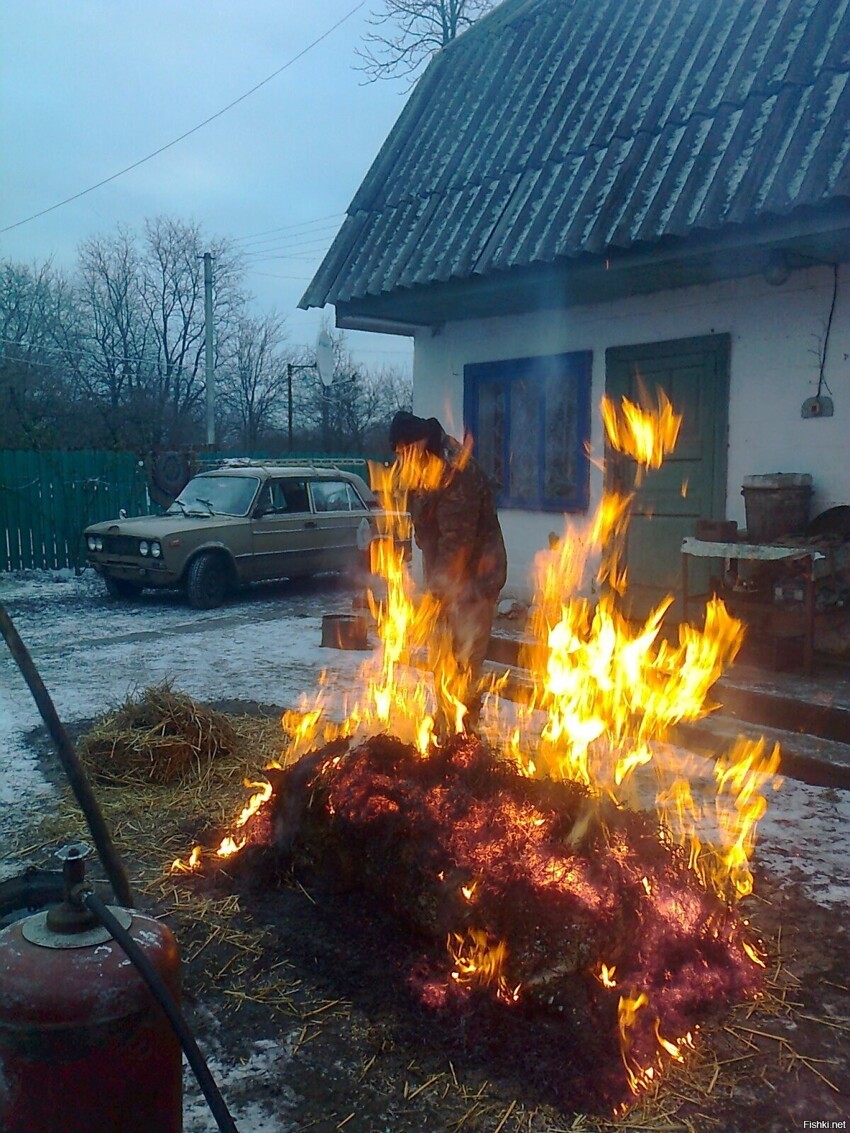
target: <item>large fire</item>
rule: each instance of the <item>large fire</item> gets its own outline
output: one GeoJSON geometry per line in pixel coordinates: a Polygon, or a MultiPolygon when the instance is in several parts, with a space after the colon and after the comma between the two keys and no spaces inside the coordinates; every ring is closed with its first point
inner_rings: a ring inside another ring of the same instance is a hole
{"type": "MultiPolygon", "coordinates": [[[[474,740],[465,736],[466,675],[455,662],[437,602],[413,583],[400,542],[409,531],[391,528],[373,545],[372,570],[382,582],[368,597],[381,645],[363,664],[357,687],[335,720],[329,717],[327,687],[282,720],[288,747],[249,800],[217,854],[238,853],[255,834],[254,818],[296,763],[322,787],[329,812],[348,815],[357,796],[367,826],[380,799],[394,815],[399,807],[443,813],[445,785],[428,780],[427,792],[404,763],[392,764],[411,784],[402,804],[370,763],[371,788],[356,787],[364,765],[358,746],[384,735],[416,752],[426,776],[479,765],[481,743],[513,769],[509,793],[490,790],[485,802],[467,801],[465,812],[453,812],[438,873],[458,871],[452,889],[461,909],[446,934],[447,980],[456,990],[487,985],[504,1005],[535,997],[533,985],[517,979],[517,941],[506,941],[495,892],[504,892],[488,873],[508,867],[505,846],[522,847],[525,892],[607,918],[613,898],[653,902],[655,922],[635,912],[637,927],[697,950],[723,941],[748,972],[724,986],[730,994],[754,990],[759,954],[730,909],[753,889],[751,857],[768,787],[776,784],[779,750],[741,740],[715,762],[713,791],[668,740],[671,727],[706,715],[708,693],[742,644],[744,629],[719,600],[709,602],[702,627],[680,624],[674,636],[664,625],[673,597],[666,598],[640,625],[629,619],[621,607],[628,580],[622,561],[632,496],[608,492],[586,530],[565,529],[536,559],[535,594],[520,660],[527,677],[506,696],[506,678],[492,678],[474,740]],[[654,840],[675,868],[647,865],[626,839],[619,816],[655,806],[654,840]],[[555,782],[581,794],[556,804],[522,791],[521,781],[555,782]],[[578,851],[590,844],[609,858],[604,889],[578,851]],[[691,878],[693,894],[682,888],[682,871],[691,878]]],[[[629,1086],[635,1094],[657,1075],[665,1059],[681,1060],[693,1034],[663,1032],[668,1025],[685,1026],[681,992],[626,956],[594,960],[592,983],[616,1001],[616,1030],[629,1086]]],[[[665,397],[655,405],[603,402],[603,417],[610,446],[636,462],[638,475],[658,466],[675,444],[681,421],[665,397]]],[[[373,487],[404,525],[407,490],[431,483],[438,470],[409,453],[404,463],[372,468],[373,487]]],[[[203,856],[197,851],[175,869],[198,869],[203,856]]]]}

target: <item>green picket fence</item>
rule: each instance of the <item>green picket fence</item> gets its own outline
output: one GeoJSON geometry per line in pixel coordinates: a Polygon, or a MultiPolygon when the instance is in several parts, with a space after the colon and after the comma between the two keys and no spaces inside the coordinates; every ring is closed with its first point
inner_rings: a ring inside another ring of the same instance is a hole
{"type": "Polygon", "coordinates": [[[145,466],[134,453],[106,451],[32,451],[0,450],[0,570],[79,568],[85,560],[81,531],[90,523],[117,517],[121,509],[134,516],[151,511],[145,466]]]}
{"type": "MultiPolygon", "coordinates": [[[[25,569],[80,568],[86,560],[81,532],[93,522],[117,518],[122,510],[130,517],[161,510],[150,498],[146,465],[137,453],[108,451],[35,451],[0,450],[0,572],[25,569]]],[[[334,466],[360,474],[369,482],[365,458],[344,456],[336,458],[317,454],[305,454],[287,458],[286,463],[334,466]]],[[[225,459],[247,459],[246,453],[224,452],[192,458],[193,469],[199,471],[225,459]]],[[[268,459],[267,454],[251,454],[251,459],[268,459]]]]}

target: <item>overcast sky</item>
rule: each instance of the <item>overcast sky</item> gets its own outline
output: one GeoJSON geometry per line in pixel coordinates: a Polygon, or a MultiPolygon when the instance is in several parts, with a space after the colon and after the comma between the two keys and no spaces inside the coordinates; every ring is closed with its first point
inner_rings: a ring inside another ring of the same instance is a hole
{"type": "MultiPolygon", "coordinates": [[[[88,236],[113,232],[117,223],[141,231],[145,219],[161,215],[200,223],[205,234],[235,239],[248,257],[247,285],[262,310],[275,309],[286,315],[291,341],[313,345],[322,313],[297,311],[296,305],[332,239],[357,188],[405,103],[398,82],[364,84],[354,52],[376,0],[73,0],[0,0],[0,230],[0,259],[40,263],[52,256],[57,266],[72,269],[78,244],[88,236]],[[203,128],[111,182],[22,225],[18,222],[100,182],[174,141],[292,61],[291,65],[203,128]]],[[[347,333],[354,357],[369,365],[410,365],[412,349],[407,338],[347,333]]]]}

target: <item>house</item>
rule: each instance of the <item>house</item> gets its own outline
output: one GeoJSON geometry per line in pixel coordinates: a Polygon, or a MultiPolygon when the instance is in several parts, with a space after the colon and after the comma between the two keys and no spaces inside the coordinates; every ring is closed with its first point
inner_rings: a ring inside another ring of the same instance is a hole
{"type": "Polygon", "coordinates": [[[346,220],[303,297],[301,307],[334,305],[337,326],[413,336],[415,412],[439,416],[451,433],[473,432],[477,456],[501,483],[500,513],[510,559],[507,593],[527,593],[533,556],[568,519],[580,531],[600,499],[606,475],[631,477],[634,469],[606,455],[599,405],[604,394],[637,396],[638,381],[665,390],[684,419],[676,454],[638,488],[627,562],[636,607],[681,588],[680,542],[705,518],[745,521],[744,477],[781,471],[812,476],[812,516],[850,501],[850,2],[841,0],[507,0],[432,59],[348,209],[346,220]]]}

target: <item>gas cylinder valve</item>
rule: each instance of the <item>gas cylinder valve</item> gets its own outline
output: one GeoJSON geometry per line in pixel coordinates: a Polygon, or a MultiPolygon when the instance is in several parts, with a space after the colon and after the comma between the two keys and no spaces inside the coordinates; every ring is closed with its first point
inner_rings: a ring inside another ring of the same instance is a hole
{"type": "Polygon", "coordinates": [[[92,856],[92,848],[83,841],[66,845],[56,852],[55,856],[62,862],[64,897],[60,904],[49,909],[46,915],[46,925],[51,931],[64,934],[71,934],[89,931],[99,924],[94,914],[83,904],[83,897],[88,889],[85,871],[85,864],[92,856]]]}

